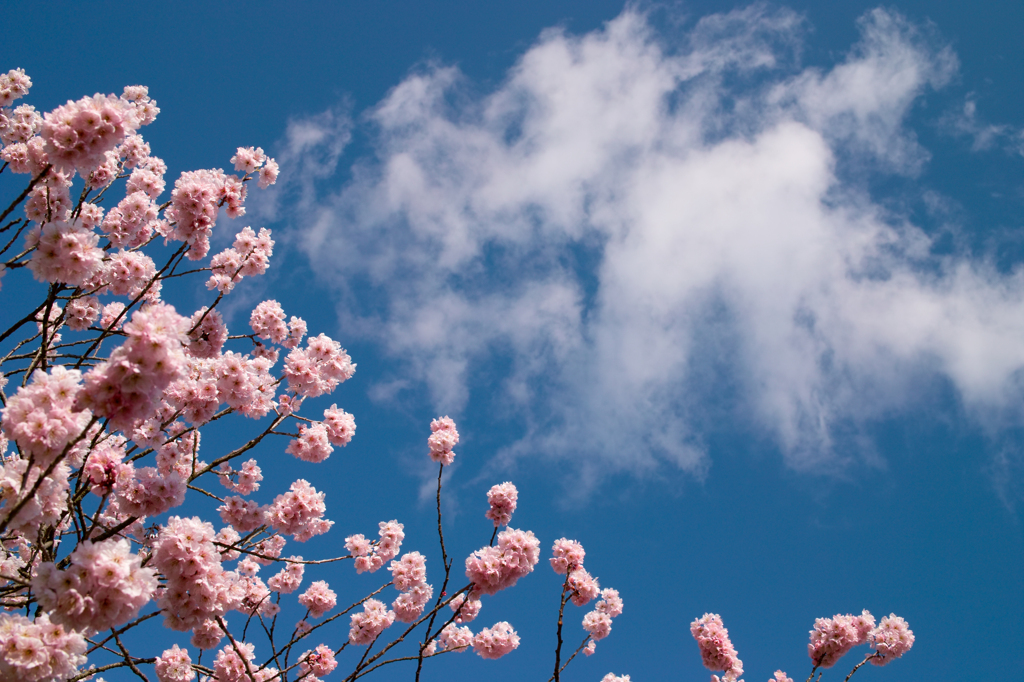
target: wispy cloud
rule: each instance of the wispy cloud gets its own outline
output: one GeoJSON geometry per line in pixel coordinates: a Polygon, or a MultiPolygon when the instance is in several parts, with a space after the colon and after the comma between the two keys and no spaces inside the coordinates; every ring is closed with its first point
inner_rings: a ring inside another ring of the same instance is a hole
{"type": "MultiPolygon", "coordinates": [[[[850,457],[838,436],[851,427],[914,405],[921,388],[944,376],[970,407],[1004,407],[1020,400],[1024,361],[1024,273],[1003,274],[967,257],[934,255],[925,231],[873,203],[860,186],[843,179],[842,164],[852,159],[878,173],[915,174],[929,156],[903,122],[916,100],[954,75],[957,59],[947,48],[894,13],[875,9],[860,20],[861,40],[840,64],[826,71],[798,66],[802,19],[790,11],[756,7],[703,19],[684,33],[658,32],[644,14],[630,9],[602,29],[579,37],[550,29],[528,49],[496,90],[480,97],[454,67],[428,64],[397,85],[365,119],[375,154],[358,161],[341,187],[283,204],[302,215],[304,246],[317,272],[337,289],[346,330],[360,329],[402,364],[395,377],[382,377],[378,397],[425,385],[439,412],[457,413],[478,395],[496,396],[526,433],[503,453],[508,458],[539,456],[569,461],[590,483],[614,471],[651,472],[667,466],[702,475],[709,463],[705,442],[723,395],[733,416],[775,441],[794,468],[821,469],[850,457]]],[[[312,187],[331,169],[350,130],[335,119],[310,120],[290,127],[288,146],[299,160],[328,150],[317,163],[297,162],[301,187],[312,187]]]]}

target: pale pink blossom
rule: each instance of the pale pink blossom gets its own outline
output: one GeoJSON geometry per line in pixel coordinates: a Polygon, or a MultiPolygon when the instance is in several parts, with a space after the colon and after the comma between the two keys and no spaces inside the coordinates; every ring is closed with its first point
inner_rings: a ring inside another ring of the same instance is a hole
{"type": "Polygon", "coordinates": [[[309,614],[314,618],[318,618],[334,608],[337,604],[336,593],[330,589],[327,582],[323,581],[315,581],[299,596],[298,601],[309,610],[309,614]]]}
{"type": "Polygon", "coordinates": [[[222,485],[229,490],[243,495],[247,495],[258,490],[263,479],[262,470],[253,458],[243,463],[239,470],[234,470],[228,462],[224,462],[217,471],[222,485]]]}
{"type": "Polygon", "coordinates": [[[446,416],[431,421],[430,427],[432,432],[428,440],[429,454],[431,459],[444,465],[452,465],[455,455],[453,448],[459,441],[459,435],[454,421],[446,416]]]}
{"type": "Polygon", "coordinates": [[[607,637],[610,633],[612,624],[612,620],[607,614],[595,610],[587,613],[584,617],[582,623],[583,628],[587,631],[594,640],[599,640],[607,637]]]}
{"type": "Polygon", "coordinates": [[[327,459],[333,451],[329,438],[328,428],[324,423],[316,422],[309,426],[300,423],[298,437],[290,441],[287,447],[286,452],[303,461],[318,463],[327,459]]]}
{"type": "Polygon", "coordinates": [[[250,326],[259,338],[267,339],[279,344],[285,340],[288,334],[288,328],[285,322],[285,314],[279,303],[275,300],[265,300],[256,306],[250,317],[250,326]]]}
{"type": "Polygon", "coordinates": [[[488,501],[490,508],[485,516],[494,522],[495,527],[508,524],[516,508],[518,493],[516,488],[510,481],[491,487],[487,494],[488,501]]]}
{"type": "Polygon", "coordinates": [[[99,319],[102,308],[98,299],[94,296],[84,296],[76,299],[69,302],[65,309],[66,323],[69,328],[76,331],[82,331],[87,330],[92,323],[99,319]]]}
{"type": "Polygon", "coordinates": [[[124,247],[133,248],[143,245],[150,239],[153,233],[152,223],[157,219],[158,209],[148,194],[143,191],[137,191],[129,194],[114,207],[110,209],[101,224],[101,228],[113,246],[120,248],[124,247]]]}
{"type": "Polygon", "coordinates": [[[602,678],[601,682],[631,682],[629,675],[618,676],[612,673],[608,673],[602,678]]]}
{"type": "Polygon", "coordinates": [[[105,152],[113,149],[124,140],[125,134],[138,128],[140,121],[133,109],[114,95],[96,95],[75,102],[70,101],[46,114],[40,131],[50,162],[59,168],[74,169],[85,175],[93,168],[102,163],[105,152]]]}
{"type": "Polygon", "coordinates": [[[392,574],[392,581],[396,589],[403,592],[410,590],[414,587],[425,583],[426,577],[425,557],[421,553],[413,551],[405,554],[397,561],[392,561],[388,569],[392,574]]]}
{"type": "Polygon", "coordinates": [[[600,588],[597,579],[590,575],[588,571],[581,567],[570,572],[566,582],[567,588],[571,593],[571,600],[577,606],[582,606],[597,598],[600,594],[600,588]]]}
{"type": "Polygon", "coordinates": [[[555,541],[552,550],[554,555],[549,561],[554,571],[558,574],[564,574],[582,565],[585,557],[585,551],[581,544],[573,540],[569,540],[565,537],[555,541]]]}
{"type": "Polygon", "coordinates": [[[49,682],[53,680],[64,680],[74,676],[80,666],[86,663],[87,642],[81,633],[74,630],[65,630],[64,626],[50,622],[48,615],[43,611],[33,621],[17,613],[0,613],[0,650],[4,654],[0,658],[0,679],[21,682],[49,682]]]}
{"type": "Polygon", "coordinates": [[[411,586],[408,590],[402,592],[397,599],[393,602],[392,607],[396,619],[402,622],[411,623],[421,616],[425,607],[433,595],[433,587],[425,582],[411,586]]]}
{"type": "Polygon", "coordinates": [[[770,682],[794,682],[793,679],[788,677],[785,672],[781,670],[777,670],[774,674],[774,678],[767,681],[770,682]]]}
{"type": "Polygon", "coordinates": [[[329,646],[322,644],[316,647],[312,652],[305,652],[300,658],[300,671],[303,673],[309,673],[318,677],[324,677],[333,671],[337,666],[334,653],[329,646]]]}
{"type": "Polygon", "coordinates": [[[703,663],[707,668],[713,671],[726,671],[723,679],[727,682],[735,682],[743,671],[742,664],[719,615],[715,614],[707,614],[691,623],[690,630],[700,649],[703,663]]]}
{"type": "Polygon", "coordinates": [[[267,582],[268,587],[272,590],[285,594],[293,593],[301,584],[304,574],[304,565],[300,563],[291,563],[291,561],[301,561],[302,557],[298,556],[289,557],[290,562],[286,564],[282,570],[270,578],[267,582]]]}
{"type": "Polygon", "coordinates": [[[283,373],[288,382],[288,389],[306,397],[316,397],[333,391],[338,384],[348,379],[354,374],[356,367],[351,361],[350,357],[339,344],[323,334],[307,340],[307,349],[293,349],[286,358],[283,373]]]}
{"type": "Polygon", "coordinates": [[[162,303],[150,305],[134,313],[130,322],[123,326],[128,340],[111,352],[109,359],[91,370],[84,378],[85,387],[78,397],[78,402],[82,407],[109,418],[111,428],[121,430],[128,428],[135,422],[146,418],[158,407],[160,398],[167,386],[184,371],[185,359],[182,344],[188,329],[188,320],[178,315],[171,306],[162,303]]]}
{"type": "Polygon", "coordinates": [[[226,498],[224,504],[217,508],[222,520],[234,528],[240,533],[248,533],[262,526],[264,522],[265,509],[253,500],[246,500],[242,497],[234,496],[226,498]]]}
{"type": "Polygon", "coordinates": [[[24,456],[33,458],[37,466],[45,467],[62,453],[67,446],[82,434],[90,419],[90,413],[76,406],[76,400],[80,393],[82,376],[80,371],[57,366],[52,368],[49,373],[39,370],[33,372],[30,383],[18,389],[14,396],[8,397],[0,423],[6,436],[16,442],[24,456]]]}
{"type": "Polygon", "coordinates": [[[331,405],[332,406],[324,411],[324,424],[327,430],[328,438],[331,444],[340,447],[347,445],[351,440],[354,435],[356,427],[354,416],[337,407],[335,403],[331,405]]]}
{"type": "Polygon", "coordinates": [[[65,570],[57,569],[53,563],[41,563],[32,582],[33,589],[42,607],[48,610],[54,621],[85,633],[92,633],[122,624],[136,617],[141,608],[149,602],[158,586],[154,570],[142,567],[142,557],[132,553],[128,541],[123,539],[111,539],[103,542],[86,542],[77,546],[70,556],[70,566],[65,570]]]}
{"type": "Polygon", "coordinates": [[[539,542],[532,532],[508,528],[497,535],[497,545],[485,547],[476,551],[466,559],[466,575],[473,582],[472,599],[482,594],[494,594],[498,591],[514,585],[519,579],[532,571],[539,559],[539,542]]]}
{"type": "Polygon", "coordinates": [[[356,645],[369,645],[378,637],[383,630],[393,624],[395,616],[394,612],[386,609],[385,604],[375,599],[368,599],[363,603],[364,611],[352,614],[349,636],[349,643],[356,645]]]}
{"type": "Polygon", "coordinates": [[[326,508],[324,501],[325,493],[319,492],[305,480],[299,479],[292,484],[288,493],[278,495],[265,512],[265,521],[278,532],[293,536],[295,540],[302,542],[328,531],[334,522],[322,518],[326,508]]]}
{"type": "Polygon", "coordinates": [[[82,226],[80,222],[68,223],[58,219],[36,228],[29,235],[36,247],[27,265],[37,280],[47,282],[60,282],[75,286],[81,286],[100,270],[104,252],[97,246],[99,237],[95,232],[82,226]]]}
{"type": "Polygon", "coordinates": [[[449,606],[456,614],[455,623],[465,623],[472,622],[478,615],[482,606],[482,602],[478,599],[467,599],[465,594],[460,594],[451,600],[449,606]]]}
{"type": "Polygon", "coordinates": [[[188,333],[188,342],[184,349],[188,355],[198,358],[214,358],[219,355],[224,344],[228,337],[228,330],[220,312],[216,310],[209,310],[205,305],[193,314],[190,321],[192,330],[188,333]]]}
{"type": "Polygon", "coordinates": [[[177,472],[170,472],[165,476],[160,474],[158,468],[148,467],[137,469],[132,468],[131,475],[118,478],[114,485],[115,499],[118,511],[126,515],[138,517],[156,516],[183,503],[186,491],[186,482],[177,472]]]}
{"type": "Polygon", "coordinates": [[[913,645],[915,638],[906,621],[901,617],[891,614],[887,617],[883,617],[877,627],[871,630],[868,636],[871,646],[875,651],[875,655],[868,659],[872,664],[880,666],[885,665],[906,653],[913,645]]]}
{"type": "Polygon", "coordinates": [[[404,526],[393,519],[391,522],[379,522],[379,532],[380,540],[374,543],[371,551],[366,549],[366,539],[361,535],[350,536],[346,541],[346,547],[356,556],[355,565],[357,573],[374,572],[399,554],[404,535],[404,526]]]}
{"type": "Polygon", "coordinates": [[[815,621],[814,629],[810,631],[810,642],[808,646],[808,653],[815,667],[830,668],[852,647],[866,642],[870,633],[875,626],[874,617],[865,609],[860,616],[844,615],[838,614],[830,619],[820,618],[815,621]]]}
{"type": "Polygon", "coordinates": [[[500,621],[490,628],[485,628],[473,638],[473,647],[475,652],[485,659],[497,659],[509,653],[518,647],[520,639],[508,622],[500,621]]]}
{"type": "Polygon", "coordinates": [[[223,615],[237,606],[246,595],[237,583],[237,574],[224,571],[221,564],[221,555],[214,543],[215,535],[212,525],[197,518],[183,518],[171,516],[153,543],[152,565],[164,575],[168,583],[158,599],[158,606],[164,610],[166,627],[181,631],[195,628],[205,621],[223,615]]]}
{"type": "Polygon", "coordinates": [[[441,651],[458,651],[465,652],[473,643],[473,634],[469,627],[459,627],[453,623],[444,627],[438,636],[438,644],[441,651]]]}
{"type": "Polygon", "coordinates": [[[223,639],[224,633],[219,624],[214,620],[204,620],[193,628],[190,643],[197,648],[204,650],[211,650],[217,646],[219,642],[223,639]]]}
{"type": "Polygon", "coordinates": [[[164,650],[154,663],[155,671],[159,682],[188,682],[196,677],[196,673],[192,668],[192,661],[187,651],[174,644],[172,648],[164,650]]]}
{"type": "Polygon", "coordinates": [[[590,656],[594,654],[596,650],[596,643],[592,638],[586,645],[583,650],[584,656],[590,656]]]}

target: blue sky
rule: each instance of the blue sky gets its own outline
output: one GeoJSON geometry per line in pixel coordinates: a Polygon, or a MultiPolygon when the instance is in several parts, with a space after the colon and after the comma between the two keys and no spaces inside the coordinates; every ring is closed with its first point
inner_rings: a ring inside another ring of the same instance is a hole
{"type": "MultiPolygon", "coordinates": [[[[545,552],[562,535],[584,543],[589,571],[622,593],[626,610],[592,658],[573,662],[564,680],[598,680],[610,670],[642,681],[708,679],[687,624],[707,611],[721,613],[751,680],[766,680],[779,667],[800,680],[811,670],[805,644],[814,618],[862,610],[905,616],[918,639],[912,651],[888,668],[860,670],[856,680],[1020,679],[1024,633],[1024,269],[1024,137],[1020,3],[901,3],[881,8],[862,2],[772,4],[561,2],[439,2],[206,4],[183,10],[110,3],[64,7],[44,15],[30,2],[9,6],[4,68],[23,67],[35,82],[28,102],[45,111],[69,99],[145,83],[163,111],[143,134],[171,171],[225,166],[238,145],[261,145],[282,163],[282,179],[272,192],[252,195],[243,225],[271,227],[278,242],[270,273],[231,294],[229,327],[242,329],[253,305],[270,296],[347,347],[359,370],[330,400],[356,415],[357,438],[320,466],[295,461],[278,446],[265,446],[259,460],[283,485],[263,485],[269,499],[301,475],[326,491],[333,532],[301,549],[306,556],[340,553],[340,539],[395,517],[406,525],[406,549],[428,553],[428,579],[439,564],[426,440],[431,417],[450,413],[463,436],[445,491],[448,550],[460,560],[489,540],[484,493],[494,482],[516,482],[521,498],[512,526],[534,530],[545,552]]],[[[508,619],[524,638],[520,649],[499,662],[452,655],[427,668],[424,680],[548,678],[560,583],[545,563],[511,592],[486,600],[478,625],[508,619]]],[[[379,585],[347,567],[316,574],[352,600],[379,585]]],[[[181,307],[203,305],[209,295],[200,286],[174,294],[181,307]]],[[[377,679],[411,679],[399,663],[377,679]]],[[[822,679],[844,678],[854,658],[822,679]]],[[[580,609],[567,618],[574,639],[580,609]]]]}

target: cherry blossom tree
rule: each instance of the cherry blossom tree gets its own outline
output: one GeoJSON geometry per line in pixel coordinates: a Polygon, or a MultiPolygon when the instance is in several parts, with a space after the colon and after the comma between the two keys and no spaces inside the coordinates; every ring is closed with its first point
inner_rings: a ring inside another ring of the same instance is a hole
{"type": "MultiPolygon", "coordinates": [[[[396,520],[381,521],[376,537],[348,534],[343,555],[306,560],[293,545],[332,531],[324,491],[302,478],[290,482],[266,505],[251,497],[265,482],[255,451],[272,447],[307,463],[319,464],[356,435],[356,419],[335,403],[320,412],[306,408],[352,377],[357,367],[340,343],[322,333],[311,337],[304,319],[287,315],[278,300],[262,300],[251,312],[247,332],[230,334],[220,305],[241,280],[266,273],[276,244],[269,229],[244,227],[227,249],[209,254],[218,217],[242,218],[250,183],[264,189],[277,181],[279,165],[259,147],[239,148],[231,159],[234,173],[209,168],[181,173],[166,198],[166,166],[138,131],[161,112],[144,86],[125,87],[123,94],[86,96],[41,115],[29,104],[13,104],[28,93],[32,81],[18,68],[0,76],[0,179],[11,199],[0,215],[0,278],[32,277],[41,300],[28,302],[1,291],[6,328],[0,332],[0,681],[78,680],[105,673],[176,682],[201,678],[228,682],[360,678],[385,666],[404,665],[417,681],[430,658],[471,650],[485,659],[501,658],[517,648],[521,637],[507,620],[476,627],[486,599],[531,574],[541,559],[541,541],[530,531],[510,527],[519,496],[511,481],[492,486],[480,523],[491,539],[458,564],[445,544],[441,497],[444,468],[453,464],[460,434],[449,416],[431,420],[425,453],[438,467],[436,498],[439,567],[427,571],[427,556],[418,550],[403,552],[404,526],[396,520]],[[204,278],[210,300],[193,312],[181,312],[164,300],[164,287],[204,278]],[[380,586],[366,594],[347,582],[330,584],[317,573],[334,562],[352,562],[351,575],[380,573],[380,586]],[[241,421],[242,441],[201,447],[211,424],[226,419],[241,421]],[[290,596],[305,615],[294,626],[279,616],[290,596]],[[132,634],[162,626],[162,638],[132,634]]],[[[551,548],[554,631],[554,682],[579,654],[591,656],[623,610],[623,598],[588,572],[581,543],[560,537],[551,548]],[[589,607],[575,632],[566,623],[575,607],[589,607]]],[[[906,623],[894,614],[878,623],[867,613],[817,620],[809,647],[814,673],[829,668],[853,646],[868,642],[873,650],[860,663],[883,665],[901,656],[914,642],[906,623]]],[[[709,613],[690,625],[706,667],[735,682],[743,669],[720,618],[709,613]]],[[[630,679],[609,672],[604,682],[630,679]]]]}

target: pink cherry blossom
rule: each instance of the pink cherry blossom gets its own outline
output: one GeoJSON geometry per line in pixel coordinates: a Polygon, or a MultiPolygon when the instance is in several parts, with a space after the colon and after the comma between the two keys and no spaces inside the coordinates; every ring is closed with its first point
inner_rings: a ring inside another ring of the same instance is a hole
{"type": "Polygon", "coordinates": [[[867,642],[869,634],[875,626],[874,617],[865,609],[861,616],[844,615],[838,614],[830,619],[819,618],[815,621],[814,629],[810,631],[810,642],[808,646],[808,653],[815,667],[830,668],[852,647],[867,642]]]}
{"type": "Polygon", "coordinates": [[[154,662],[155,671],[159,682],[188,682],[196,677],[196,673],[192,668],[192,661],[187,651],[175,644],[172,648],[165,650],[154,662]]]}
{"type": "Polygon", "coordinates": [[[451,418],[445,416],[432,421],[430,426],[432,433],[428,440],[430,459],[443,465],[451,465],[454,460],[455,454],[452,449],[459,441],[459,435],[454,422],[451,418]]]}
{"type": "Polygon", "coordinates": [[[333,671],[337,666],[334,653],[329,646],[322,644],[316,647],[312,652],[306,651],[300,658],[300,670],[304,673],[310,673],[318,677],[322,677],[327,675],[333,671]]]}
{"type": "Polygon", "coordinates": [[[508,524],[516,508],[518,493],[516,488],[510,481],[494,486],[488,491],[487,496],[490,507],[485,516],[494,522],[495,527],[508,524]]]}
{"type": "Polygon", "coordinates": [[[508,622],[502,621],[489,628],[485,628],[473,638],[473,647],[475,652],[485,659],[497,659],[509,653],[518,647],[520,639],[508,622]]]}
{"type": "Polygon", "coordinates": [[[508,528],[497,535],[497,545],[485,547],[476,551],[466,559],[466,575],[473,583],[472,599],[482,594],[494,594],[501,590],[515,585],[518,579],[533,571],[534,567],[539,560],[539,542],[532,532],[508,528]]]}
{"type": "Polygon", "coordinates": [[[348,641],[355,645],[369,645],[378,637],[383,630],[393,624],[395,616],[394,612],[387,610],[383,603],[375,599],[368,599],[363,603],[364,611],[351,615],[351,623],[348,641]]]}
{"type": "Polygon", "coordinates": [[[308,609],[311,616],[315,618],[319,618],[335,607],[337,602],[335,592],[329,588],[328,583],[324,581],[314,581],[298,599],[301,604],[308,609]]]}
{"type": "Polygon", "coordinates": [[[554,556],[549,560],[552,567],[555,572],[563,575],[572,570],[582,565],[585,557],[585,551],[581,544],[573,540],[569,540],[565,537],[555,541],[552,549],[554,556]]]}
{"type": "Polygon", "coordinates": [[[883,617],[877,627],[871,630],[867,637],[875,651],[876,655],[868,659],[873,665],[882,666],[900,657],[912,647],[915,640],[913,633],[904,619],[891,613],[889,617],[883,617]]]}
{"type": "Polygon", "coordinates": [[[728,632],[718,614],[706,614],[701,618],[696,620],[690,625],[691,633],[698,644],[704,666],[713,671],[726,671],[723,679],[727,682],[735,682],[743,671],[742,662],[738,659],[736,650],[729,639],[728,632]]]}

